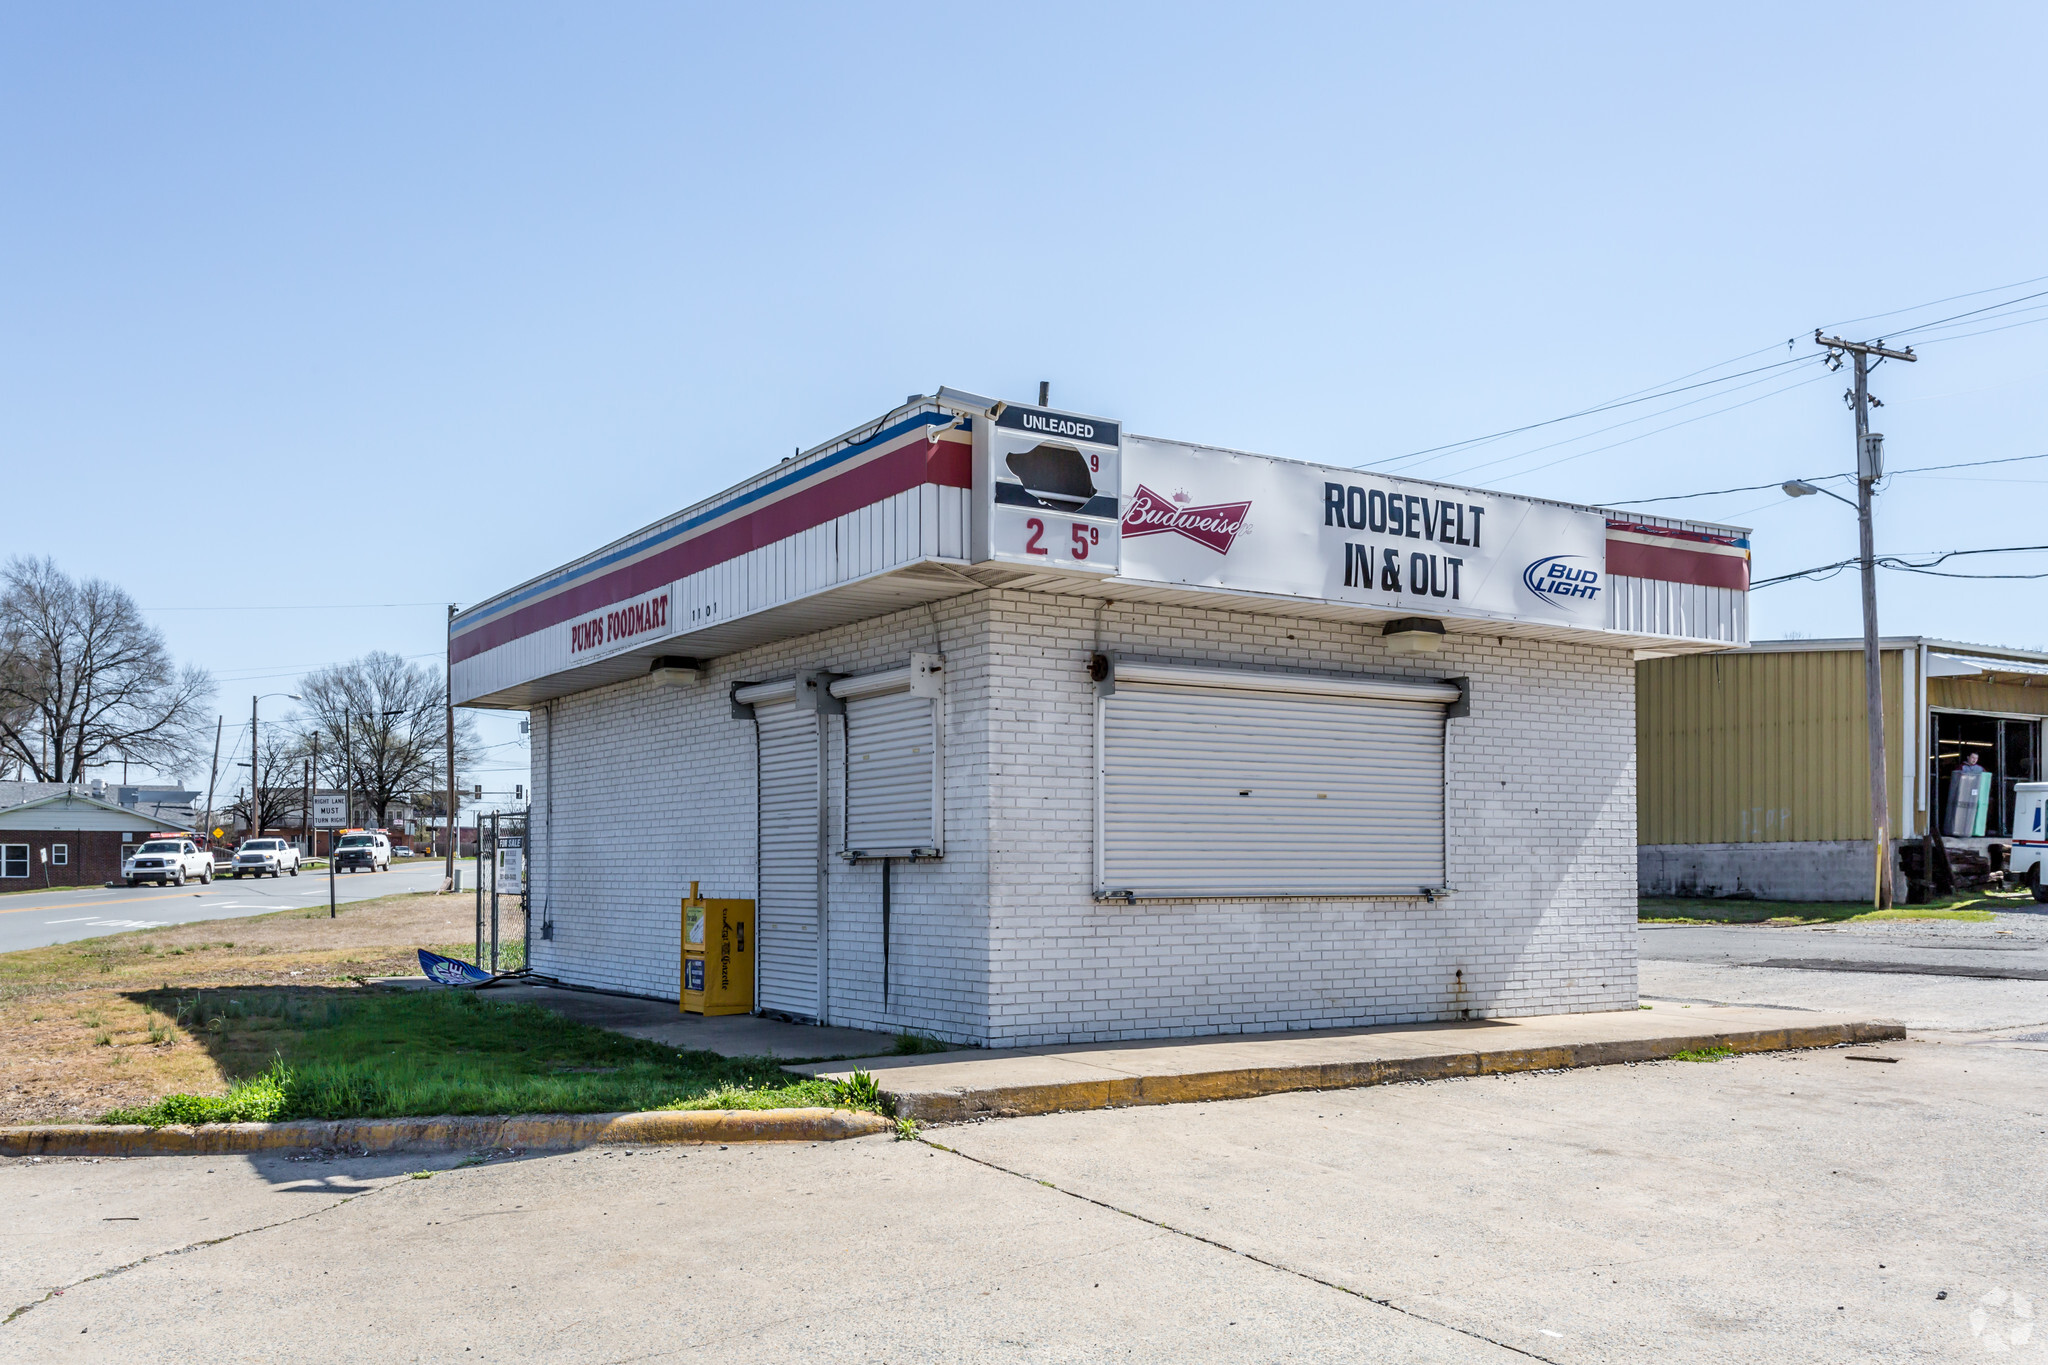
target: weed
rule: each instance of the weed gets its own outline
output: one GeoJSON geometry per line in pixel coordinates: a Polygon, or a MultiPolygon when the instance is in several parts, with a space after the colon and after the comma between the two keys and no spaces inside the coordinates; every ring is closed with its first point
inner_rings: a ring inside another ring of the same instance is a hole
{"type": "Polygon", "coordinates": [[[104,1030],[97,1033],[94,1040],[94,1045],[103,1047],[112,1045],[112,1038],[110,1033],[104,1030]]]}
{"type": "Polygon", "coordinates": [[[880,1087],[870,1072],[858,1069],[845,1079],[832,1081],[833,1095],[837,1103],[851,1108],[868,1110],[893,1116],[894,1102],[880,1087]]]}
{"type": "Polygon", "coordinates": [[[891,1051],[892,1055],[916,1055],[948,1051],[948,1045],[928,1035],[903,1030],[894,1036],[891,1051]]]}
{"type": "Polygon", "coordinates": [[[410,1178],[414,1180],[427,1180],[432,1178],[433,1172],[423,1170],[410,1173],[410,1178]]]}
{"type": "Polygon", "coordinates": [[[152,1020],[148,1028],[148,1040],[151,1045],[161,1045],[172,1041],[172,1031],[170,1025],[152,1020]]]}
{"type": "Polygon", "coordinates": [[[909,1116],[901,1116],[896,1120],[895,1135],[896,1140],[901,1141],[915,1140],[918,1136],[919,1126],[916,1120],[909,1116]]]}
{"type": "Polygon", "coordinates": [[[1725,1047],[1709,1047],[1711,1048],[1685,1050],[1674,1053],[1671,1059],[1688,1062],[1715,1062],[1735,1055],[1733,1049],[1725,1047]]]}

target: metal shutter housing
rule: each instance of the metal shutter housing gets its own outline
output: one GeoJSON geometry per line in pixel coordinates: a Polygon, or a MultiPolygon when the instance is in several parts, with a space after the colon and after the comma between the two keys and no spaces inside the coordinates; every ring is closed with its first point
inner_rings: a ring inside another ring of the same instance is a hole
{"type": "Polygon", "coordinates": [[[757,908],[757,1009],[814,1019],[818,1014],[818,716],[788,701],[755,705],[759,750],[759,904],[757,908]]]}
{"type": "Polygon", "coordinates": [[[943,663],[935,655],[915,655],[909,668],[835,681],[831,693],[844,702],[846,727],[844,857],[940,857],[943,844],[943,777],[940,748],[939,682],[943,663]]]}
{"type": "Polygon", "coordinates": [[[1463,696],[1456,684],[1292,675],[1118,664],[1114,680],[1098,703],[1098,896],[1191,898],[1282,896],[1412,895],[1444,887],[1444,724],[1447,704],[1463,696]]]}

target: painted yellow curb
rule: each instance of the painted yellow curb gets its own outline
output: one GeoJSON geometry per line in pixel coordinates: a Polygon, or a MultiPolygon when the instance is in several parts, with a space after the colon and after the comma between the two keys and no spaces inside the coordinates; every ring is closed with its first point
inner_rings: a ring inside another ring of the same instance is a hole
{"type": "Polygon", "coordinates": [[[892,1122],[874,1113],[834,1109],[806,1108],[756,1111],[653,1111],[579,1115],[463,1116],[150,1127],[139,1125],[43,1125],[0,1129],[0,1156],[124,1156],[201,1155],[331,1149],[363,1153],[464,1151],[493,1148],[566,1149],[592,1145],[830,1141],[888,1131],[892,1122]]]}
{"type": "Polygon", "coordinates": [[[1022,1085],[919,1091],[907,1088],[917,1071],[877,1072],[876,1081],[895,1102],[897,1112],[928,1124],[1081,1110],[1236,1099],[1296,1091],[1342,1089],[1406,1082],[1666,1060],[1681,1052],[1724,1048],[1735,1052],[1779,1051],[1903,1039],[1906,1031],[1898,1024],[1854,1022],[1754,1030],[1729,1030],[1682,1037],[1664,1037],[1322,1063],[1161,1075],[1115,1077],[1022,1085]]]}

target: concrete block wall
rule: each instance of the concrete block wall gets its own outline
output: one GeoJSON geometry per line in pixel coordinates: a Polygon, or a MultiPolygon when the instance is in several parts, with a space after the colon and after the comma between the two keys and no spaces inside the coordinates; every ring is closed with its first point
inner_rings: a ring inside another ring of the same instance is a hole
{"type": "MultiPolygon", "coordinates": [[[[880,868],[829,860],[831,1022],[855,1027],[915,1028],[952,1041],[980,1041],[986,1034],[987,613],[977,597],[964,597],[714,660],[700,682],[674,688],[643,678],[565,697],[533,712],[533,968],[566,981],[670,1000],[679,997],[680,901],[695,879],[705,895],[758,899],[755,735],[753,722],[732,716],[728,692],[733,681],[767,681],[817,669],[856,674],[902,666],[912,651],[940,651],[946,658],[945,742],[949,777],[945,858],[893,867],[890,1008],[881,1003],[880,868]],[[552,920],[553,940],[540,937],[543,921],[552,920]]],[[[833,828],[841,822],[835,772],[833,828]]],[[[833,717],[835,768],[842,754],[833,717]]]]}
{"type": "MultiPolygon", "coordinates": [[[[1642,895],[1687,898],[1751,897],[1756,899],[1802,902],[1852,902],[1871,898],[1874,879],[1874,851],[1870,840],[1813,840],[1807,841],[1656,845],[1638,849],[1639,890],[1642,895]]],[[[1894,899],[1903,903],[1907,882],[1894,855],[1894,899]]]]}
{"type": "Polygon", "coordinates": [[[1397,659],[1366,628],[1204,609],[1165,608],[1007,591],[990,593],[992,675],[989,1044],[1125,1039],[1630,1008],[1636,1003],[1634,665],[1628,650],[1453,634],[1438,655],[1397,659]],[[1447,899],[1093,903],[1093,692],[1084,665],[1097,648],[1156,662],[1424,677],[1469,676],[1472,715],[1447,723],[1447,899]]]}

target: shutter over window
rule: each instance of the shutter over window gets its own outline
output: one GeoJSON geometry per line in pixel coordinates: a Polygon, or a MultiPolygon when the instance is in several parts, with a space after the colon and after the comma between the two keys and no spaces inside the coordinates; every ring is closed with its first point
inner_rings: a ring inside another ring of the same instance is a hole
{"type": "Polygon", "coordinates": [[[1104,661],[1097,716],[1098,781],[1097,894],[1101,898],[1420,895],[1444,888],[1444,733],[1447,708],[1462,708],[1464,692],[1457,682],[1315,676],[1104,661]]]}
{"type": "Polygon", "coordinates": [[[850,859],[890,857],[939,857],[943,848],[943,769],[941,760],[943,659],[936,654],[913,654],[909,666],[881,673],[842,678],[831,685],[832,694],[844,703],[846,733],[843,856],[850,859]]]}

